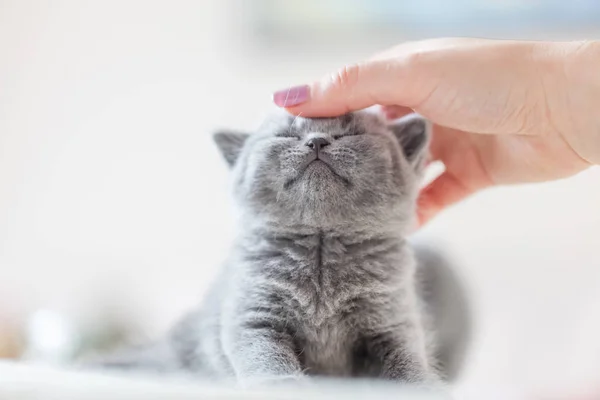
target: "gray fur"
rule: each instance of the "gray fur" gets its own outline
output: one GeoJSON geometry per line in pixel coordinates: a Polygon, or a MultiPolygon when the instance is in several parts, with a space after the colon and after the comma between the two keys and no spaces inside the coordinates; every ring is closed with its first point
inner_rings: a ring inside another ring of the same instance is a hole
{"type": "Polygon", "coordinates": [[[433,337],[432,347],[435,351],[435,356],[438,367],[447,380],[453,381],[459,378],[467,353],[473,327],[472,315],[467,297],[460,277],[457,272],[439,250],[427,244],[417,242],[413,242],[412,245],[418,265],[417,271],[418,293],[424,307],[424,314],[426,318],[426,328],[433,337]]]}
{"type": "Polygon", "coordinates": [[[415,259],[406,239],[415,214],[414,209],[430,135],[428,122],[414,115],[389,124],[377,115],[363,111],[337,118],[319,119],[296,118],[282,112],[271,116],[254,134],[218,133],[214,139],[232,169],[234,195],[239,211],[239,233],[229,260],[199,309],[186,317],[158,347],[164,356],[147,356],[154,351],[143,350],[138,356],[116,362],[114,366],[180,370],[222,378],[234,378],[243,383],[303,378],[310,375],[345,377],[374,377],[413,383],[435,383],[441,378],[437,366],[435,340],[427,323],[427,309],[419,295],[415,259]],[[307,145],[310,138],[325,138],[331,143],[318,154],[307,145]]]}

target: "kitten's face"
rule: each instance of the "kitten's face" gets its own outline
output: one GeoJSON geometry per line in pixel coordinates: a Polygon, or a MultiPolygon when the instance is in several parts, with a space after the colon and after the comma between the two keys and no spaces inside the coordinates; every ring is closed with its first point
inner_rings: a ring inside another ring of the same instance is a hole
{"type": "Polygon", "coordinates": [[[359,224],[376,224],[407,221],[412,212],[429,136],[429,124],[419,116],[410,116],[389,124],[377,115],[363,111],[336,118],[312,119],[292,116],[283,112],[272,115],[253,135],[221,132],[215,135],[215,140],[226,159],[233,168],[236,199],[246,215],[260,218],[265,222],[283,226],[301,225],[326,229],[359,224]]]}

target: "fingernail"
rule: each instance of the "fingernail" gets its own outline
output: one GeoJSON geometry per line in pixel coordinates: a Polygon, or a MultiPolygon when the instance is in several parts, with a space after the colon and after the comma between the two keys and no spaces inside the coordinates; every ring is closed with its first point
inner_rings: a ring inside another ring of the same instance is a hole
{"type": "Polygon", "coordinates": [[[309,97],[309,86],[307,85],[298,86],[292,87],[278,91],[273,94],[273,100],[276,105],[280,107],[289,107],[301,104],[307,101],[309,97]]]}

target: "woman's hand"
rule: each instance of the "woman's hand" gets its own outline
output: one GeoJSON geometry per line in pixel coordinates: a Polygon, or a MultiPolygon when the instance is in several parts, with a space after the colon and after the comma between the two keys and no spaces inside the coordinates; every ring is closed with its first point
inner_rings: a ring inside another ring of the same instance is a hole
{"type": "Polygon", "coordinates": [[[600,164],[600,42],[528,42],[469,39],[440,39],[402,44],[364,62],[348,66],[314,83],[277,92],[274,96],[275,103],[295,114],[306,116],[333,116],[379,104],[391,119],[415,111],[434,122],[434,135],[431,147],[432,158],[444,162],[446,171],[422,191],[419,202],[419,216],[423,224],[441,210],[475,192],[493,185],[546,181],[571,176],[594,164],[600,164]]]}

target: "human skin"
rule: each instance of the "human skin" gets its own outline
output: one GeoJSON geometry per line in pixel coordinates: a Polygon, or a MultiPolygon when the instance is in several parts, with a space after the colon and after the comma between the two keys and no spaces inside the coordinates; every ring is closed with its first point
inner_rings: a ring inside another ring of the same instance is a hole
{"type": "Polygon", "coordinates": [[[381,105],[388,117],[395,118],[414,111],[434,122],[434,134],[431,146],[431,158],[445,163],[445,172],[422,191],[419,200],[419,221],[424,224],[440,211],[474,193],[491,186],[548,181],[569,177],[600,162],[600,41],[560,42],[538,42],[447,38],[405,43],[383,52],[368,60],[345,66],[337,71],[309,84],[285,89],[274,94],[274,102],[294,114],[309,117],[335,116],[374,105],[381,105]]]}

